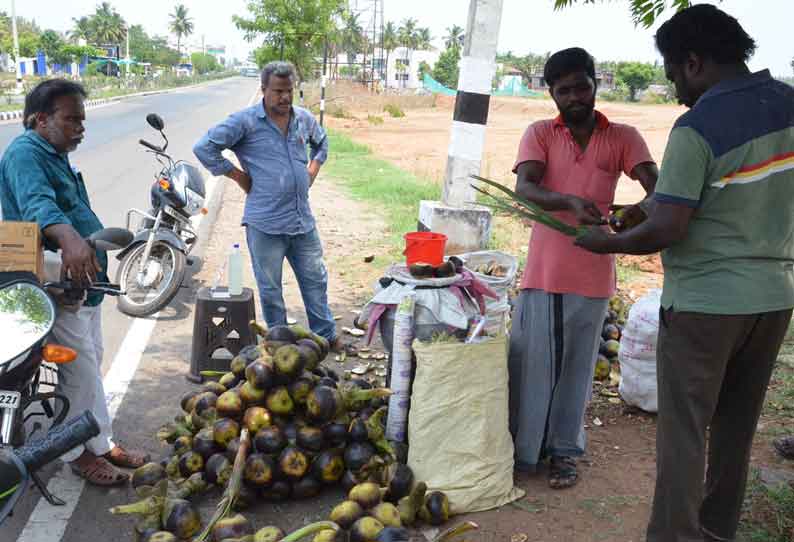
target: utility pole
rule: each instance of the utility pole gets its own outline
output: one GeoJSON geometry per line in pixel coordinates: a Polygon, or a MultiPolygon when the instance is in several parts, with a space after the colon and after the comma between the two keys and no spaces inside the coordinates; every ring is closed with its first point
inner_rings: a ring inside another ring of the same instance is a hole
{"type": "Polygon", "coordinates": [[[475,204],[475,191],[471,186],[475,181],[469,176],[480,173],[481,162],[488,115],[491,86],[496,67],[495,60],[503,4],[503,0],[470,0],[469,12],[463,54],[460,63],[460,75],[451,129],[447,164],[441,202],[431,201],[420,201],[419,228],[446,234],[448,238],[447,253],[454,253],[480,250],[486,247],[490,236],[492,218],[489,209],[475,204]]]}
{"type": "Polygon", "coordinates": [[[15,8],[15,0],[11,0],[11,13],[12,25],[13,45],[13,49],[15,61],[16,77],[16,91],[20,95],[23,91],[20,56],[18,36],[15,8]]]}

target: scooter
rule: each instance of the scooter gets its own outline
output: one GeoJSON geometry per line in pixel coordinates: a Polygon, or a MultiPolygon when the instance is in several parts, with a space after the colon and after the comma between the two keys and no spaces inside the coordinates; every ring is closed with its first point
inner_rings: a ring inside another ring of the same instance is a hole
{"type": "Polygon", "coordinates": [[[117,256],[120,261],[116,279],[126,293],[118,299],[118,308],[125,314],[136,317],[144,317],[155,313],[167,305],[177,293],[184,279],[187,258],[199,237],[189,218],[207,211],[203,208],[205,197],[205,180],[199,169],[185,161],[175,160],[165,152],[169,143],[163,131],[164,123],[161,117],[153,113],[146,116],[147,123],[160,133],[164,141],[164,146],[158,146],[142,139],[138,142],[152,152],[162,167],[151,188],[151,209],[147,212],[133,208],[128,211],[126,226],[129,230],[133,217],[143,218],[132,243],[117,256]]]}
{"type": "MultiPolygon", "coordinates": [[[[87,287],[81,286],[68,279],[41,283],[33,273],[0,272],[0,329],[4,330],[4,340],[0,342],[0,450],[14,449],[24,445],[28,438],[41,429],[41,424],[35,422],[30,436],[26,434],[26,422],[32,418],[44,416],[51,418],[51,426],[58,426],[66,419],[69,409],[69,400],[54,390],[58,365],[73,362],[78,352],[52,342],[49,338],[56,319],[56,303],[53,293],[57,292],[59,302],[69,305],[78,305],[88,293],[103,293],[109,295],[119,295],[124,292],[116,285],[97,281],[87,287]],[[40,405],[42,411],[29,411],[29,406],[40,405]],[[49,386],[53,391],[42,391],[49,386]]],[[[108,228],[92,234],[86,241],[96,250],[118,250],[126,246],[132,238],[131,232],[118,228],[108,228]]],[[[56,505],[65,503],[48,492],[45,486],[33,472],[31,477],[49,502],[56,505]]]]}

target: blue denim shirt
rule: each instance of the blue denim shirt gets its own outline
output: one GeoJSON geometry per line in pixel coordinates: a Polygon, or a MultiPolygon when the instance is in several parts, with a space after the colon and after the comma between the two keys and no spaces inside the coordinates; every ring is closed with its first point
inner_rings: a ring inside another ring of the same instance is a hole
{"type": "Polygon", "coordinates": [[[252,178],[251,189],[246,198],[242,225],[249,225],[266,234],[277,235],[281,234],[298,235],[313,231],[315,224],[308,198],[310,181],[307,169],[309,159],[325,162],[328,152],[328,141],[324,131],[310,112],[300,107],[293,107],[286,136],[276,124],[268,118],[262,101],[255,105],[233,114],[210,130],[192,149],[200,162],[215,176],[225,175],[235,166],[220,153],[227,148],[235,153],[243,170],[252,178]],[[307,143],[312,151],[307,159],[307,143]]]}
{"type": "MultiPolygon", "coordinates": [[[[84,182],[78,170],[70,164],[66,154],[60,154],[34,130],[28,130],[15,138],[7,148],[0,162],[0,205],[2,209],[3,220],[36,222],[42,230],[54,224],[71,224],[81,236],[86,237],[104,227],[91,207],[84,182]]],[[[102,269],[97,280],[107,281],[107,252],[97,250],[97,256],[102,269]]],[[[99,305],[103,296],[99,294],[88,297],[85,304],[89,306],[99,305]]],[[[56,251],[59,247],[44,237],[45,248],[56,251]]]]}

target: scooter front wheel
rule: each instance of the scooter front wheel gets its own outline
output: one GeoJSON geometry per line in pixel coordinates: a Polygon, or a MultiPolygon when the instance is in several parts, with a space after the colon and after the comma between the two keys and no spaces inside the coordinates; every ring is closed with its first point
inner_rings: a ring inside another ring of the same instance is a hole
{"type": "Polygon", "coordinates": [[[170,303],[177,293],[184,279],[186,264],[186,255],[181,251],[164,241],[155,241],[146,264],[141,268],[140,264],[146,244],[142,243],[126,254],[118,268],[117,282],[126,293],[118,298],[118,308],[122,313],[135,317],[144,317],[155,313],[170,303]]]}

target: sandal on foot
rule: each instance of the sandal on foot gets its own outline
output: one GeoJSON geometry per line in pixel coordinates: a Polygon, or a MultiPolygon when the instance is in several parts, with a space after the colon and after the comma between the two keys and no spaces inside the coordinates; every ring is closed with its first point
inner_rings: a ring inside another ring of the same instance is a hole
{"type": "Polygon", "coordinates": [[[80,466],[77,461],[70,463],[71,470],[78,476],[82,477],[88,482],[94,485],[108,487],[126,484],[129,478],[128,474],[117,469],[105,459],[101,457],[94,456],[93,460],[80,466]]]}
{"type": "Polygon", "coordinates": [[[790,459],[794,459],[794,435],[789,436],[776,439],[773,441],[773,445],[776,450],[783,458],[790,459]]]}
{"type": "Polygon", "coordinates": [[[150,461],[150,455],[142,451],[128,450],[117,444],[112,450],[102,456],[109,462],[118,467],[136,469],[150,461]]]}
{"type": "Polygon", "coordinates": [[[570,457],[560,456],[555,456],[551,458],[549,466],[549,486],[553,489],[563,489],[573,487],[578,481],[578,473],[576,467],[576,463],[574,459],[570,457]]]}

